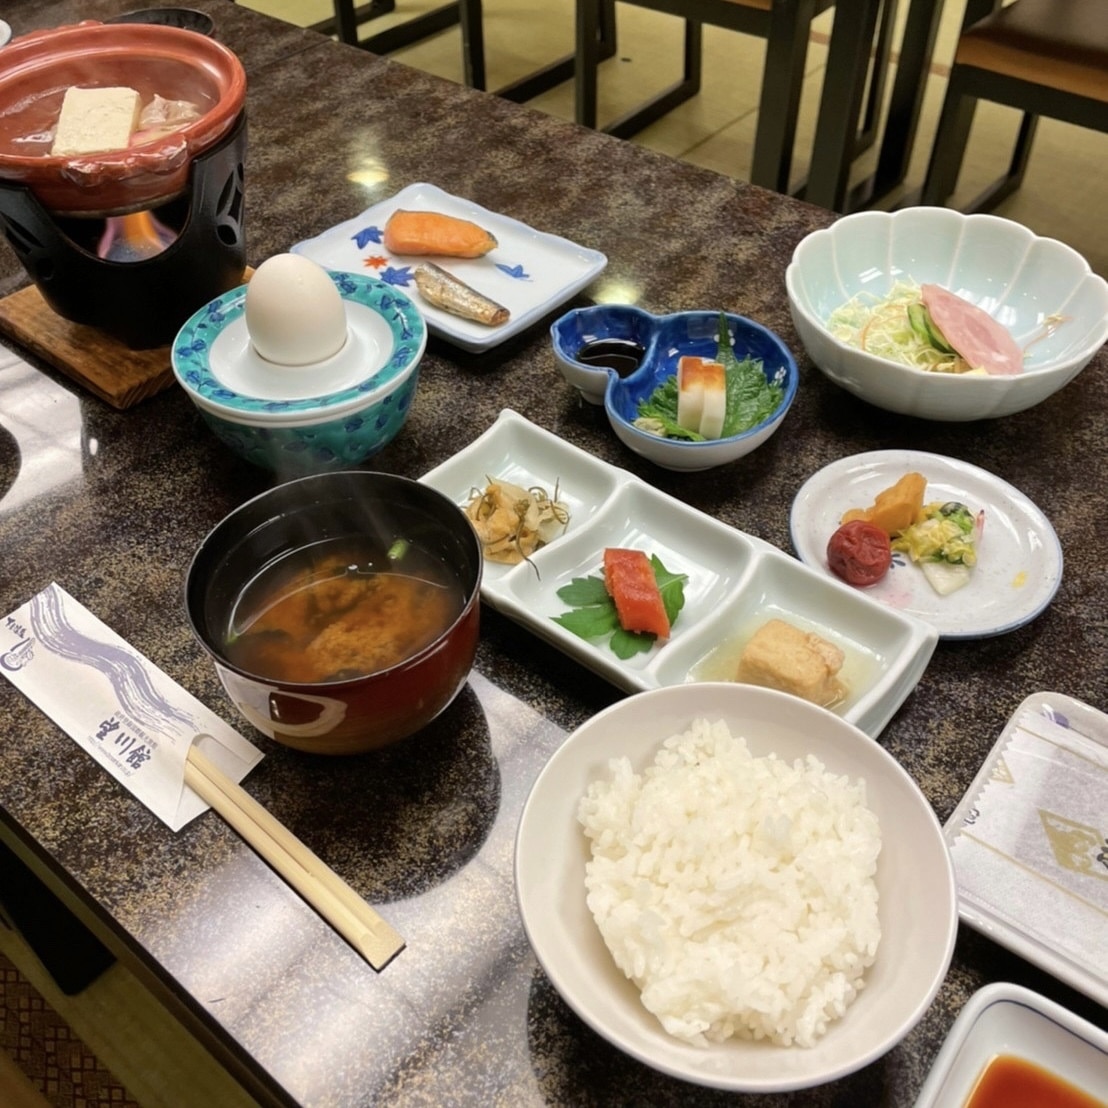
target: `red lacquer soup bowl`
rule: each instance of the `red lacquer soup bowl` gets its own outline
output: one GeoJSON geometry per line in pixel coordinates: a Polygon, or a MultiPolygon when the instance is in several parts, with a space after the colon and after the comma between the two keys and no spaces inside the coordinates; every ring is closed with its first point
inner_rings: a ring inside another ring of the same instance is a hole
{"type": "Polygon", "coordinates": [[[307,477],[274,487],[232,511],[202,541],[188,570],[185,588],[186,613],[197,639],[212,658],[225,690],[241,714],[264,734],[285,745],[319,754],[350,754],[375,749],[414,735],[449,705],[469,678],[478,639],[482,552],[475,532],[459,507],[434,489],[403,477],[370,471],[344,471],[307,477]]]}

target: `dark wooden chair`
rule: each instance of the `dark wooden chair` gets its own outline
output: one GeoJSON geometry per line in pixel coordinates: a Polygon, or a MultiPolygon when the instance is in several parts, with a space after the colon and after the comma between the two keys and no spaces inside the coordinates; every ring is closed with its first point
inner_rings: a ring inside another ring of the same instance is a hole
{"type": "Polygon", "coordinates": [[[1039,118],[1043,116],[1108,133],[1108,5],[1102,0],[1020,0],[996,11],[996,3],[970,2],[959,39],[920,201],[929,205],[946,205],[956,188],[978,100],[986,100],[1018,109],[1023,113],[1011,159],[1006,170],[962,210],[968,212],[990,210],[1021,186],[1039,118]]]}
{"type": "MultiPolygon", "coordinates": [[[[684,29],[683,78],[626,115],[602,127],[606,133],[627,139],[700,92],[702,67],[702,28],[705,23],[766,39],[766,55],[762,73],[751,181],[779,192],[788,192],[794,140],[812,20],[834,5],[834,0],[627,0],[637,6],[683,17],[684,29]]],[[[601,59],[597,45],[600,0],[577,0],[577,27],[576,120],[590,127],[597,127],[597,66],[601,59]]],[[[897,0],[885,0],[877,33],[875,55],[864,114],[853,155],[873,143],[884,89],[886,64],[897,0]]]]}
{"type": "MultiPolygon", "coordinates": [[[[333,0],[335,16],[314,25],[313,29],[338,36],[339,40],[378,54],[387,54],[415,43],[456,25],[460,25],[463,60],[463,81],[468,86],[482,91],[487,88],[484,42],[482,0],[454,0],[377,33],[361,38],[359,28],[371,20],[396,9],[396,0],[375,0],[356,6],[354,0],[333,0]]],[[[495,91],[498,95],[516,102],[524,102],[574,77],[575,56],[571,54],[555,60],[532,73],[495,91]]],[[[597,24],[597,51],[600,58],[613,56],[615,49],[615,0],[601,0],[597,24]]]]}
{"type": "Polygon", "coordinates": [[[360,28],[373,20],[396,10],[396,0],[371,0],[356,6],[355,0],[333,0],[334,15],[312,25],[311,29],[336,36],[341,42],[363,48],[373,53],[387,54],[420,41],[461,23],[463,46],[464,80],[471,87],[484,88],[484,56],[480,22],[481,14],[480,1],[453,0],[385,30],[360,38],[360,28]]]}

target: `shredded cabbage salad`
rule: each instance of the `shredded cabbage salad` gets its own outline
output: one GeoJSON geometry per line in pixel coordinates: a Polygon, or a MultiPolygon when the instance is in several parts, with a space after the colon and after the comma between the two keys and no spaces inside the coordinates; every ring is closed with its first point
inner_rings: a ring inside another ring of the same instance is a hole
{"type": "Polygon", "coordinates": [[[922,307],[921,287],[909,280],[899,280],[884,298],[863,291],[830,314],[827,324],[830,333],[838,340],[874,355],[927,372],[985,375],[984,369],[975,369],[946,344],[936,345],[933,335],[925,337],[918,323],[914,327],[909,312],[909,308],[922,307]]]}

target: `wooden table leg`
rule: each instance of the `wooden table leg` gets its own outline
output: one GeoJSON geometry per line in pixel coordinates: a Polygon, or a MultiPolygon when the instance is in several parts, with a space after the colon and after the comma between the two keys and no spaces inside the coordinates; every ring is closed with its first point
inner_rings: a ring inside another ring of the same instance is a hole
{"type": "Polygon", "coordinates": [[[353,0],[333,0],[334,16],[310,25],[309,29],[325,34],[335,34],[341,42],[351,45],[359,45],[358,28],[362,24],[381,15],[390,13],[395,10],[395,0],[374,0],[356,7],[353,0]]]}
{"type": "Polygon", "coordinates": [[[577,0],[575,7],[575,56],[577,63],[574,69],[575,91],[575,117],[578,124],[595,129],[597,121],[597,70],[600,48],[598,37],[598,8],[593,0],[577,0]]]}
{"type": "Polygon", "coordinates": [[[808,201],[835,211],[842,211],[845,206],[861,108],[864,98],[870,55],[880,10],[880,0],[837,0],[809,174],[804,196],[808,201]]]}
{"type": "Polygon", "coordinates": [[[484,91],[487,87],[484,45],[482,0],[459,0],[459,14],[463,54],[463,80],[468,87],[484,91]]]}
{"type": "Polygon", "coordinates": [[[335,29],[340,41],[350,45],[358,45],[358,21],[355,11],[353,0],[334,0],[334,17],[335,29]]]}
{"type": "Polygon", "coordinates": [[[944,5],[942,0],[910,0],[890,102],[876,170],[867,202],[871,204],[881,199],[899,185],[906,177],[917,131],[928,73],[944,5]]]}
{"type": "Polygon", "coordinates": [[[803,85],[807,52],[795,49],[796,35],[809,35],[815,12],[815,0],[789,0],[772,4],[770,26],[766,36],[766,59],[763,72],[751,173],[752,183],[783,193],[788,193],[796,125],[803,85]]]}

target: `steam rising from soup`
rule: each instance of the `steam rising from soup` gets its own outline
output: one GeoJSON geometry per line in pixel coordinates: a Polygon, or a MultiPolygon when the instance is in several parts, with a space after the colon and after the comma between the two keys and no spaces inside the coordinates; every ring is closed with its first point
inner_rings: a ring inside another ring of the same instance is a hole
{"type": "Polygon", "coordinates": [[[228,660],[242,670],[276,682],[315,683],[352,679],[385,670],[414,656],[446,632],[462,612],[466,598],[459,582],[444,564],[401,540],[385,551],[364,538],[330,539],[296,551],[264,567],[247,585],[231,611],[224,647],[228,660]]]}

